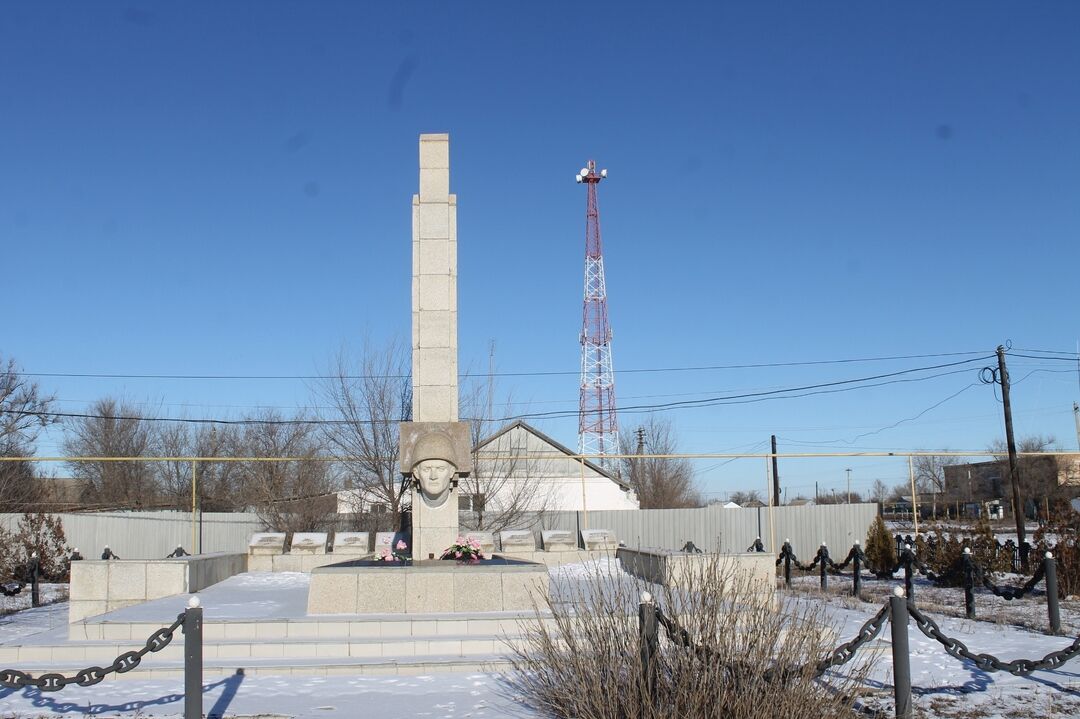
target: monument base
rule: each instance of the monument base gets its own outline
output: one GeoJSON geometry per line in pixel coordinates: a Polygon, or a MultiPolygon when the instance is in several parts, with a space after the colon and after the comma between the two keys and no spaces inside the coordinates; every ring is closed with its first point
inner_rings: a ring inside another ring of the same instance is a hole
{"type": "Polygon", "coordinates": [[[307,612],[311,615],[340,614],[406,614],[452,612],[483,612],[531,610],[535,605],[542,606],[548,585],[548,569],[544,564],[495,556],[497,557],[470,564],[446,560],[420,560],[407,563],[361,560],[314,568],[311,573],[307,612]]]}

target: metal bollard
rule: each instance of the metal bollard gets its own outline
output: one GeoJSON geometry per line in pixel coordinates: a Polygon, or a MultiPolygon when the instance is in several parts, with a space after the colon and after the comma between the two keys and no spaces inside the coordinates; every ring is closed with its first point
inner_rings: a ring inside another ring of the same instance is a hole
{"type": "Polygon", "coordinates": [[[963,573],[963,586],[965,598],[965,608],[966,618],[971,619],[975,618],[974,576],[974,568],[971,556],[971,551],[969,547],[965,547],[961,558],[963,573]]]}
{"type": "Polygon", "coordinates": [[[642,683],[644,690],[642,699],[643,707],[646,702],[651,705],[655,699],[657,678],[657,666],[655,657],[659,647],[656,608],[652,595],[648,592],[642,592],[639,608],[639,636],[642,683]]]}
{"type": "Polygon", "coordinates": [[[853,546],[853,584],[852,595],[857,598],[861,595],[861,581],[860,544],[857,539],[853,546]]]}
{"type": "Polygon", "coordinates": [[[1056,564],[1051,552],[1046,552],[1044,560],[1045,583],[1047,595],[1047,602],[1050,633],[1054,635],[1061,635],[1058,590],[1056,572],[1056,564]]]}
{"type": "Polygon", "coordinates": [[[202,719],[203,695],[203,612],[197,596],[192,596],[189,600],[184,616],[183,631],[185,638],[184,653],[185,657],[184,680],[185,684],[184,703],[184,719],[202,719]]]}
{"type": "Polygon", "coordinates": [[[791,578],[791,561],[792,551],[789,539],[785,539],[783,547],[784,559],[784,579],[786,588],[790,589],[792,585],[791,578]]]}
{"type": "Polygon", "coordinates": [[[890,600],[891,641],[894,670],[895,719],[912,719],[911,684],[908,625],[909,613],[903,590],[897,586],[890,600]]]}
{"type": "Polygon", "coordinates": [[[40,573],[40,560],[36,551],[32,552],[28,568],[29,578],[31,586],[31,601],[32,607],[40,607],[40,589],[39,585],[40,573]]]}
{"type": "Polygon", "coordinates": [[[827,579],[828,550],[824,541],[819,548],[818,554],[820,581],[820,588],[822,592],[827,591],[828,580],[827,579]]]}

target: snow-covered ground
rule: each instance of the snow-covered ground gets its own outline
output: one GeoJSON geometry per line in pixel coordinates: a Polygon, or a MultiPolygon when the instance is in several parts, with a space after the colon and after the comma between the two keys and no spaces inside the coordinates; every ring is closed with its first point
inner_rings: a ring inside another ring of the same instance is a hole
{"type": "MultiPolygon", "coordinates": [[[[211,715],[283,717],[350,717],[369,713],[385,719],[396,717],[505,717],[531,719],[541,716],[526,706],[497,674],[457,673],[415,677],[275,677],[239,675],[206,683],[204,711],[211,715]]],[[[916,715],[939,719],[1011,719],[1080,716],[1080,657],[1054,671],[1037,672],[1027,678],[987,673],[949,656],[940,645],[921,634],[912,622],[909,629],[916,715]]],[[[1066,638],[1045,635],[1045,596],[1007,602],[979,590],[976,622],[963,618],[963,592],[958,589],[940,589],[920,579],[915,590],[919,606],[936,621],[947,635],[957,637],[973,651],[991,653],[1002,659],[1038,658],[1069,645],[1080,628],[1080,602],[1062,602],[1062,617],[1066,638]]],[[[106,682],[87,689],[72,686],[59,693],[0,689],[0,716],[27,719],[45,716],[182,716],[182,680],[125,680],[106,682]]],[[[306,592],[306,575],[249,575],[238,576],[201,594],[209,618],[303,616],[299,600],[306,592]]],[[[830,591],[819,593],[816,576],[799,576],[784,602],[822,604],[842,641],[852,637],[879,608],[897,582],[865,581],[867,602],[850,598],[850,579],[830,578],[830,591]]],[[[66,628],[65,602],[0,617],[0,643],[33,640],[66,628]]],[[[892,665],[888,625],[873,646],[871,671],[862,702],[869,708],[892,716],[892,665]]],[[[563,566],[550,572],[555,596],[568,600],[596,573],[621,581],[635,582],[621,574],[613,561],[563,566]]],[[[178,597],[124,610],[129,619],[144,619],[182,608],[183,598],[178,597]]]]}

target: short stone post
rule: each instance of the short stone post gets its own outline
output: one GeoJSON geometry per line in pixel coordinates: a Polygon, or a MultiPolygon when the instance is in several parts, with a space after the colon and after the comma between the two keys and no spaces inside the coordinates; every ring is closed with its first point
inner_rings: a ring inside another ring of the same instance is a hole
{"type": "Polygon", "coordinates": [[[185,638],[184,654],[185,658],[184,671],[184,719],[203,719],[203,693],[203,611],[197,596],[192,596],[189,600],[184,616],[183,631],[185,638]]]}
{"type": "Polygon", "coordinates": [[[642,592],[639,608],[639,638],[643,693],[642,700],[643,705],[647,703],[651,705],[655,698],[657,675],[656,656],[659,646],[656,607],[652,595],[648,592],[642,592]]]}
{"type": "Polygon", "coordinates": [[[1045,587],[1046,585],[1048,614],[1051,635],[1061,635],[1061,626],[1059,609],[1058,586],[1056,574],[1056,564],[1051,552],[1046,552],[1044,559],[1045,587]]]}
{"type": "Polygon", "coordinates": [[[40,590],[39,586],[40,572],[40,560],[36,551],[32,552],[28,567],[28,577],[31,587],[31,599],[32,607],[40,607],[40,590]]]}
{"type": "Polygon", "coordinates": [[[784,574],[785,588],[790,589],[792,585],[792,571],[791,567],[792,561],[792,556],[793,552],[790,543],[790,539],[785,539],[782,551],[784,564],[784,574]]]}
{"type": "Polygon", "coordinates": [[[829,557],[826,544],[824,542],[820,545],[817,556],[819,563],[820,587],[821,591],[826,592],[828,583],[827,576],[827,566],[829,557]]]}
{"type": "Polygon", "coordinates": [[[975,619],[974,575],[975,571],[971,555],[971,549],[968,547],[964,547],[961,559],[963,578],[963,585],[965,600],[965,613],[967,619],[975,619]]]}
{"type": "Polygon", "coordinates": [[[894,673],[894,685],[895,715],[897,719],[912,719],[911,684],[908,627],[909,613],[903,590],[896,586],[890,601],[891,639],[894,673]]]}
{"type": "Polygon", "coordinates": [[[861,560],[860,562],[861,550],[860,543],[857,539],[852,548],[853,555],[852,559],[853,567],[853,586],[852,593],[854,597],[858,598],[861,594],[861,560]]]}

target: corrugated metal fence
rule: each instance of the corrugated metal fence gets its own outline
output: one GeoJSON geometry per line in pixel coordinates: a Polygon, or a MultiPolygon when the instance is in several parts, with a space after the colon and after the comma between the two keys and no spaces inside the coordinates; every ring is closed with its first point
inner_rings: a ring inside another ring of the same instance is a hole
{"type": "MultiPolygon", "coordinates": [[[[98,558],[104,546],[108,545],[122,559],[148,559],[164,557],[180,545],[193,554],[191,513],[168,511],[140,512],[60,513],[67,542],[71,547],[78,547],[85,558],[98,558]]],[[[203,552],[246,552],[252,534],[263,530],[263,524],[255,514],[239,513],[207,513],[201,517],[203,552]]],[[[10,530],[15,529],[22,514],[0,514],[0,524],[10,530]]],[[[195,531],[198,536],[200,518],[196,514],[195,531]]]]}
{"type": "Polygon", "coordinates": [[[618,540],[631,547],[655,547],[680,550],[688,540],[704,551],[716,549],[726,552],[744,552],[759,535],[768,552],[777,553],[782,542],[789,537],[796,553],[801,557],[812,557],[821,543],[826,541],[832,554],[846,553],[856,539],[865,543],[867,532],[877,513],[877,504],[867,503],[792,507],[727,509],[717,506],[689,509],[591,511],[585,517],[583,512],[555,512],[545,516],[543,523],[546,527],[570,530],[585,528],[607,529],[613,532],[618,540]]]}
{"type": "MultiPolygon", "coordinates": [[[[784,539],[789,537],[799,558],[811,558],[823,540],[835,556],[843,556],[855,540],[863,541],[878,509],[876,504],[853,504],[749,509],[727,509],[717,506],[691,509],[625,510],[544,513],[541,526],[576,531],[583,528],[609,529],[627,546],[679,549],[689,540],[704,551],[744,552],[759,535],[768,552],[776,553],[784,539]]],[[[160,511],[144,512],[60,513],[68,543],[88,558],[98,556],[106,543],[120,558],[145,559],[164,557],[179,545],[193,553],[191,513],[160,511]]],[[[207,513],[202,518],[202,547],[204,552],[246,552],[251,535],[264,529],[255,513],[207,513]]],[[[14,529],[21,515],[0,513],[0,525],[14,529]]],[[[196,514],[196,534],[200,521],[196,514]]]]}

